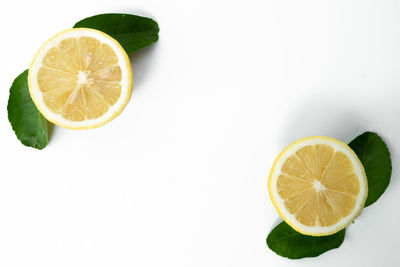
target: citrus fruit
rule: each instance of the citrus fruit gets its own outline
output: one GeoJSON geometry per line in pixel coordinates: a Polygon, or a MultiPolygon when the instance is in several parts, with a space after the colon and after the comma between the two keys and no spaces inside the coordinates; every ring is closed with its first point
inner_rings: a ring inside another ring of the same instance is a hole
{"type": "Polygon", "coordinates": [[[295,230],[303,234],[316,236],[329,235],[337,232],[349,225],[359,214],[364,206],[368,191],[366,176],[364,169],[357,156],[348,145],[332,138],[316,136],[301,139],[295,142],[282,151],[275,161],[270,173],[268,186],[270,197],[280,216],[295,230]]]}
{"type": "Polygon", "coordinates": [[[130,98],[133,80],[129,57],[119,43],[107,34],[93,29],[81,28],[69,29],[59,33],[43,44],[36,54],[30,66],[28,78],[30,95],[39,110],[46,119],[65,128],[76,129],[94,128],[105,124],[120,114],[130,98]]]}

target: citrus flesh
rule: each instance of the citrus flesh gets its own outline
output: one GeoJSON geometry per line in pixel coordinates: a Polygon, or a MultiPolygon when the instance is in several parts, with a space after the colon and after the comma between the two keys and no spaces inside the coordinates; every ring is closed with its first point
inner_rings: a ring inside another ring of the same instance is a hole
{"type": "Polygon", "coordinates": [[[116,40],[104,33],[93,29],[78,28],[64,31],[49,39],[39,50],[33,60],[29,70],[28,80],[31,97],[40,111],[49,121],[66,128],[76,129],[95,128],[108,122],[120,114],[130,98],[132,86],[132,71],[128,55],[116,40]]]}
{"type": "Polygon", "coordinates": [[[303,234],[318,236],[336,233],[352,222],[360,213],[364,205],[368,192],[366,176],[363,166],[354,152],[345,144],[332,138],[324,137],[308,137],[299,140],[288,146],[278,157],[274,163],[270,175],[268,185],[270,197],[281,217],[293,228],[303,234]]]}

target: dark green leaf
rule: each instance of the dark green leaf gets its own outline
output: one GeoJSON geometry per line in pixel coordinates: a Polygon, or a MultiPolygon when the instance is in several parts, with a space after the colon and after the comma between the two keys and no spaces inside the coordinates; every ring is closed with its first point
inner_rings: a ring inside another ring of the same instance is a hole
{"type": "Polygon", "coordinates": [[[78,22],[74,26],[74,28],[90,28],[99,30],[104,32],[111,36],[119,42],[128,54],[147,46],[157,41],[159,29],[158,24],[152,19],[135,15],[127,14],[117,14],[102,14],[86,18],[78,22]]]}
{"type": "Polygon", "coordinates": [[[368,194],[365,207],[370,205],[379,199],[389,185],[392,169],[390,153],[385,143],[376,133],[370,132],[365,132],[349,143],[349,145],[355,152],[364,166],[368,182],[368,194]]]}
{"type": "Polygon", "coordinates": [[[7,108],[8,112],[8,117],[12,127],[17,137],[24,145],[39,149],[43,149],[48,143],[47,121],[40,113],[33,102],[30,96],[27,80],[28,70],[26,70],[15,79],[10,89],[10,94],[7,108]]]}
{"type": "MultiPolygon", "coordinates": [[[[352,140],[349,145],[355,152],[364,166],[368,182],[368,195],[365,206],[368,206],[375,202],[384,192],[389,184],[392,170],[390,155],[388,148],[381,138],[376,133],[366,132],[352,140]]],[[[339,247],[343,242],[345,234],[345,229],[335,234],[328,236],[316,237],[304,235],[297,232],[284,222],[282,222],[272,230],[267,239],[267,243],[270,249],[282,256],[293,259],[297,259],[307,257],[315,257],[329,250],[339,247]]]]}
{"type": "Polygon", "coordinates": [[[290,227],[286,222],[282,222],[271,231],[267,238],[267,243],[270,249],[279,255],[285,257],[292,259],[298,259],[308,257],[316,257],[329,250],[337,248],[342,244],[345,236],[345,229],[342,230],[332,235],[316,237],[314,236],[302,235],[290,227]]]}

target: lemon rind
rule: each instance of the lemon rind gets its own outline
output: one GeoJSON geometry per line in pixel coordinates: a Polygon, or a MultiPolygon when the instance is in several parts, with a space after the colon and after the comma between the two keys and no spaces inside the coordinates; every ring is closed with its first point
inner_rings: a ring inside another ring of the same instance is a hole
{"type": "Polygon", "coordinates": [[[36,106],[42,115],[49,121],[64,128],[73,129],[90,129],[99,127],[109,122],[118,116],[129,102],[132,93],[133,81],[133,73],[129,57],[121,45],[115,39],[103,32],[94,29],[84,28],[71,28],[58,33],[44,43],[36,53],[29,68],[28,77],[28,84],[31,97],[36,106]],[[114,52],[116,53],[119,61],[122,60],[120,64],[122,73],[120,103],[119,100],[103,115],[93,120],[73,121],[68,120],[48,109],[44,103],[42,98],[42,94],[37,83],[37,73],[41,65],[44,56],[48,49],[55,46],[58,42],[54,42],[63,36],[72,33],[70,37],[87,36],[97,37],[100,42],[106,43],[112,47],[114,52]]]}
{"type": "Polygon", "coordinates": [[[364,206],[368,193],[368,183],[364,168],[354,151],[346,144],[333,138],[322,136],[312,136],[299,139],[284,149],[278,156],[274,162],[269,176],[268,189],[270,198],[278,213],[285,222],[298,232],[305,235],[320,236],[331,235],[345,228],[359,216],[364,206]],[[353,213],[346,217],[344,223],[340,223],[345,219],[343,219],[336,224],[327,227],[319,226],[315,227],[305,226],[298,222],[294,217],[294,215],[290,214],[285,208],[283,204],[279,203],[280,198],[277,194],[276,190],[274,190],[273,183],[277,181],[278,174],[276,174],[277,164],[284,162],[284,158],[294,153],[289,153],[296,147],[302,147],[305,141],[322,141],[321,144],[326,144],[328,142],[342,148],[341,151],[346,153],[352,161],[354,167],[359,169],[362,179],[360,179],[360,192],[363,194],[357,198],[356,206],[353,213]],[[314,229],[319,229],[318,232],[314,229]],[[308,231],[311,229],[315,231],[308,231]]]}

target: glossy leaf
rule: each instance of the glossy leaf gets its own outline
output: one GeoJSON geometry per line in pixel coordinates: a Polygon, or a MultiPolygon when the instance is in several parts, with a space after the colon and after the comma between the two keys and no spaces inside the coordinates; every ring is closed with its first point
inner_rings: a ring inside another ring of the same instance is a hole
{"type": "MultiPolygon", "coordinates": [[[[368,182],[368,195],[365,206],[371,205],[383,194],[389,184],[392,168],[391,164],[390,153],[385,143],[376,133],[370,132],[365,132],[353,140],[349,145],[355,152],[364,166],[368,182]]],[[[343,242],[345,235],[345,229],[344,229],[333,235],[318,237],[303,235],[291,228],[286,222],[282,222],[272,230],[267,239],[267,243],[270,249],[282,256],[293,259],[298,259],[306,257],[315,257],[329,250],[339,247],[343,242]]]]}
{"type": "Polygon", "coordinates": [[[48,138],[47,121],[40,113],[33,102],[30,96],[27,79],[28,74],[28,70],[26,70],[15,79],[10,89],[10,94],[7,108],[8,112],[8,117],[12,127],[17,137],[24,145],[39,149],[43,149],[48,143],[48,138]]]}
{"type": "Polygon", "coordinates": [[[270,249],[279,255],[285,257],[292,259],[298,259],[308,257],[316,257],[328,251],[339,247],[343,243],[345,235],[345,229],[342,230],[332,235],[318,237],[300,234],[289,226],[285,221],[276,226],[270,233],[267,238],[267,244],[270,249]]]}
{"type": "Polygon", "coordinates": [[[366,207],[372,204],[379,199],[380,196],[384,193],[390,182],[392,167],[390,153],[385,143],[376,133],[370,132],[365,132],[349,143],[349,145],[355,152],[364,166],[368,182],[368,194],[365,206],[366,207]]]}
{"type": "Polygon", "coordinates": [[[159,28],[157,23],[153,20],[149,18],[135,15],[110,13],[111,14],[102,14],[86,18],[78,22],[74,26],[74,28],[90,28],[99,30],[104,32],[111,36],[119,42],[128,54],[147,46],[157,41],[158,39],[159,28]]]}

